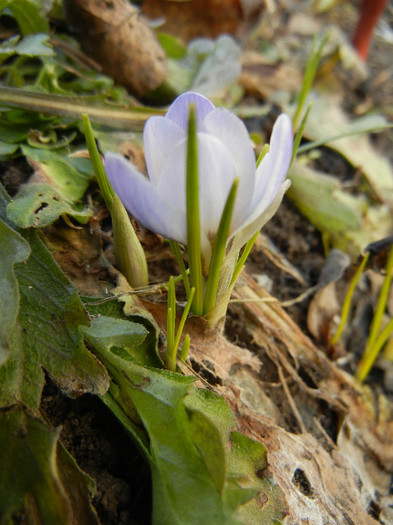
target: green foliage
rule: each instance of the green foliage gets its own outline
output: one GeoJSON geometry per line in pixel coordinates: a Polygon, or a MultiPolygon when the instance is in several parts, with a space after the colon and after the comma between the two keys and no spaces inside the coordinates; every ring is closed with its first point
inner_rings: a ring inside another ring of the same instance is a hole
{"type": "Polygon", "coordinates": [[[14,200],[8,206],[7,211],[9,219],[20,227],[25,228],[32,227],[41,228],[50,225],[62,215],[66,214],[73,217],[80,223],[86,223],[92,212],[87,208],[82,208],[82,206],[73,205],[67,200],[51,185],[42,183],[36,183],[21,187],[14,200]]]}
{"type": "Polygon", "coordinates": [[[49,33],[49,24],[45,17],[41,13],[40,7],[38,2],[33,0],[0,0],[0,14],[6,9],[10,11],[18,24],[22,35],[27,35],[37,33],[49,33]]]}
{"type": "Polygon", "coordinates": [[[291,186],[286,194],[296,205],[303,215],[309,219],[318,229],[332,246],[339,248],[354,257],[368,244],[388,235],[393,225],[391,213],[385,205],[372,204],[364,194],[352,195],[342,187],[336,177],[315,171],[296,161],[292,166],[290,173],[291,186]]]}
{"type": "Polygon", "coordinates": [[[51,430],[40,420],[27,414],[22,407],[16,405],[6,411],[0,411],[0,470],[0,523],[8,523],[13,511],[24,507],[28,521],[45,525],[76,523],[90,525],[98,523],[95,513],[90,504],[88,494],[88,486],[93,492],[94,484],[85,474],[81,472],[73,460],[58,442],[61,429],[51,430]]]}
{"type": "Polygon", "coordinates": [[[10,220],[21,228],[36,227],[46,227],[64,214],[70,215],[81,223],[86,223],[91,214],[91,210],[77,202],[83,197],[93,173],[91,165],[87,159],[79,158],[71,158],[52,151],[22,146],[22,151],[32,165],[49,182],[45,183],[32,183],[21,187],[17,194],[7,208],[7,213],[10,220]]]}
{"type": "Polygon", "coordinates": [[[0,262],[0,291],[2,298],[0,302],[0,365],[6,360],[8,353],[8,337],[15,323],[17,317],[19,306],[19,292],[18,283],[14,271],[14,267],[16,263],[24,262],[30,254],[30,247],[23,237],[11,228],[4,222],[0,219],[0,243],[2,247],[0,262]]]}
{"type": "MultiPolygon", "coordinates": [[[[223,523],[227,524],[256,523],[255,517],[262,523],[269,523],[273,516],[279,520],[284,516],[280,498],[281,491],[275,489],[267,479],[261,481],[259,471],[266,466],[266,451],[262,445],[230,431],[236,422],[228,406],[222,398],[208,391],[200,390],[193,386],[193,378],[140,365],[134,360],[132,351],[124,355],[117,349],[117,336],[112,339],[106,338],[105,321],[109,329],[113,321],[109,318],[97,325],[97,317],[90,327],[83,327],[82,331],[99,358],[106,366],[111,376],[111,387],[103,399],[134,437],[150,464],[153,481],[153,522],[161,525],[174,524],[223,523]],[[263,487],[269,501],[261,511],[255,505],[245,506],[263,487]],[[277,505],[280,509],[274,508],[273,500],[277,505]]],[[[129,322],[129,334],[132,339],[135,328],[129,322]]],[[[123,337],[124,333],[120,329],[119,336],[123,337]]]]}
{"type": "MultiPolygon", "coordinates": [[[[17,239],[22,247],[13,257],[2,250],[1,255],[2,266],[9,269],[14,261],[14,278],[1,281],[0,295],[4,296],[10,289],[10,282],[13,286],[13,320],[7,322],[9,356],[7,360],[0,368],[0,380],[2,387],[0,394],[0,406],[5,407],[19,401],[34,411],[38,408],[44,383],[43,368],[67,392],[105,392],[108,386],[107,374],[104,368],[84,347],[77,325],[88,324],[88,318],[76,290],[66,278],[37,234],[31,230],[21,233],[15,231],[8,234],[8,239],[17,239]],[[16,282],[19,293],[19,309],[15,310],[16,282]],[[28,245],[32,251],[26,262],[21,262],[28,256],[28,245]],[[19,241],[20,234],[25,241],[19,241]]],[[[0,216],[5,217],[5,209],[8,198],[3,190],[0,202],[0,216]]]]}

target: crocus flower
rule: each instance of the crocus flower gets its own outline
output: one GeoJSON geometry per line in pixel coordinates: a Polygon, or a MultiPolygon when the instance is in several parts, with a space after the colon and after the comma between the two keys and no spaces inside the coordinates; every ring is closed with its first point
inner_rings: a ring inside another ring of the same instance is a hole
{"type": "Polygon", "coordinates": [[[194,105],[197,128],[200,224],[201,232],[201,249],[204,272],[208,268],[212,247],[226,201],[234,180],[238,178],[238,188],[227,241],[228,251],[237,252],[270,218],[276,210],[290,182],[285,180],[292,156],[292,128],[290,118],[285,113],[278,117],[273,129],[269,150],[258,167],[248,133],[242,121],[227,109],[217,108],[206,98],[196,93],[189,92],[177,97],[164,117],[158,116],[151,117],[146,123],[143,136],[148,178],[122,156],[114,153],[106,153],[105,158],[106,172],[114,190],[129,212],[147,228],[171,240],[187,245],[186,178],[187,133],[190,104],[194,105]]]}

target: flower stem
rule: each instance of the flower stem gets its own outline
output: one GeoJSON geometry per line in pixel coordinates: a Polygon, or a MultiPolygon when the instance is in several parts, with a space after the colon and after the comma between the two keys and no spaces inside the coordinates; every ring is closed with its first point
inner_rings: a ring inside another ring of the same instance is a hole
{"type": "Polygon", "coordinates": [[[170,246],[178,264],[185,289],[187,297],[188,298],[189,298],[191,290],[188,276],[178,243],[174,241],[168,240],[170,246]]]}
{"type": "Polygon", "coordinates": [[[345,327],[348,319],[351,304],[353,295],[361,275],[368,260],[370,254],[367,252],[364,257],[355,274],[351,281],[351,282],[344,300],[341,315],[340,323],[335,334],[330,342],[330,345],[334,345],[338,342],[345,327]]]}
{"type": "Polygon", "coordinates": [[[187,143],[186,180],[187,231],[187,247],[189,263],[191,287],[195,287],[195,293],[192,307],[192,311],[197,315],[203,315],[203,282],[201,252],[201,238],[200,225],[199,202],[198,154],[197,133],[196,127],[195,108],[191,103],[190,108],[187,143]]]}
{"type": "Polygon", "coordinates": [[[209,273],[206,288],[204,303],[204,314],[209,312],[215,307],[217,291],[222,264],[225,253],[227,240],[235,202],[239,180],[237,177],[233,183],[227,198],[220,221],[216,237],[214,241],[209,269],[209,273]]]}
{"type": "Polygon", "coordinates": [[[234,284],[243,268],[246,260],[256,240],[256,239],[260,232],[258,230],[251,239],[247,242],[239,259],[236,264],[231,281],[230,285],[234,284]]]}

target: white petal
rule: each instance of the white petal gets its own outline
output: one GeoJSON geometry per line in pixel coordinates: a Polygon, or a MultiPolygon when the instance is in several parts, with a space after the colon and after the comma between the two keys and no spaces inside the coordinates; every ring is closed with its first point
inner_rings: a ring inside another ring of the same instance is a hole
{"type": "Polygon", "coordinates": [[[222,108],[217,108],[209,113],[204,120],[202,124],[202,130],[216,137],[227,149],[227,154],[231,159],[236,171],[236,175],[239,179],[239,183],[232,221],[234,229],[242,222],[250,207],[255,185],[255,171],[256,167],[255,156],[248,133],[244,124],[238,117],[226,109],[222,108]]]}
{"type": "Polygon", "coordinates": [[[195,108],[195,114],[197,126],[197,129],[207,114],[215,108],[211,101],[203,96],[193,92],[188,92],[177,97],[170,107],[166,115],[167,118],[173,121],[181,127],[185,132],[188,129],[189,111],[190,104],[194,104],[195,108]]]}
{"type": "Polygon", "coordinates": [[[238,253],[241,248],[273,217],[281,203],[284,195],[290,185],[289,179],[285,180],[276,194],[273,200],[267,208],[263,210],[259,216],[258,216],[250,223],[246,227],[235,233],[233,237],[233,242],[229,251],[234,254],[238,253]]]}
{"type": "Polygon", "coordinates": [[[185,133],[183,129],[178,126],[175,122],[165,117],[155,116],[148,119],[145,126],[143,135],[146,163],[149,177],[153,184],[157,183],[159,176],[162,171],[168,156],[171,150],[180,140],[184,138],[185,133]]]}
{"type": "Polygon", "coordinates": [[[291,159],[293,146],[292,131],[292,125],[291,121],[287,115],[281,114],[274,125],[271,138],[269,151],[263,159],[257,170],[256,177],[256,186],[253,201],[253,206],[257,205],[260,210],[263,206],[268,207],[273,200],[277,192],[280,188],[287,174],[291,159]]]}
{"type": "Polygon", "coordinates": [[[178,208],[173,206],[160,195],[155,186],[129,162],[120,155],[111,153],[105,154],[105,167],[107,175],[114,190],[128,211],[139,221],[149,229],[170,239],[186,244],[187,231],[185,214],[178,208]]]}
{"type": "MultiPolygon", "coordinates": [[[[227,151],[219,140],[207,134],[198,133],[198,159],[200,216],[201,230],[211,239],[215,237],[226,200],[235,177],[235,170],[227,151]]],[[[185,139],[175,147],[168,158],[157,187],[160,194],[165,200],[170,201],[173,207],[179,207],[185,214],[186,204],[186,147],[187,139],[185,139]]]]}

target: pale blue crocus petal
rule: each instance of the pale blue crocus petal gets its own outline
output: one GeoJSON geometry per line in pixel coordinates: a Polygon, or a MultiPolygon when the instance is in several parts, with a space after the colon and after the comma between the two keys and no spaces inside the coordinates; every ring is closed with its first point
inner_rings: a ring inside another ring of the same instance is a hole
{"type": "Polygon", "coordinates": [[[194,104],[197,130],[208,113],[215,109],[215,106],[208,99],[203,96],[193,92],[189,92],[177,97],[168,110],[165,117],[178,124],[186,133],[188,129],[189,113],[190,104],[194,104]]]}
{"type": "Polygon", "coordinates": [[[235,170],[239,183],[237,193],[231,224],[231,229],[236,229],[248,213],[254,190],[255,184],[255,173],[256,167],[255,156],[248,133],[244,124],[238,117],[226,109],[222,108],[217,108],[206,116],[202,124],[202,130],[215,137],[226,147],[228,159],[230,158],[235,170]]]}
{"type": "Polygon", "coordinates": [[[253,198],[251,202],[248,215],[240,226],[233,232],[231,237],[236,236],[243,228],[250,239],[270,218],[269,208],[276,200],[276,195],[280,195],[279,203],[288,186],[285,180],[291,159],[293,146],[291,121],[286,114],[281,114],[277,120],[273,128],[269,151],[265,156],[257,169],[256,176],[256,185],[253,198]],[[264,217],[269,217],[266,221],[264,217]],[[251,229],[248,226],[253,225],[251,229]]]}
{"type": "Polygon", "coordinates": [[[280,190],[285,179],[290,165],[293,144],[292,135],[292,122],[286,114],[281,114],[278,118],[273,128],[269,150],[258,167],[256,174],[256,186],[250,208],[250,213],[245,222],[246,225],[251,223],[267,209],[273,201],[275,197],[280,190]]]}
{"type": "Polygon", "coordinates": [[[186,220],[185,213],[170,201],[164,199],[155,186],[129,162],[122,156],[118,154],[108,152],[105,156],[105,167],[108,178],[116,194],[121,197],[122,202],[128,211],[143,225],[149,229],[163,236],[180,243],[185,244],[187,239],[186,220]]]}
{"type": "MultiPolygon", "coordinates": [[[[197,133],[198,147],[199,198],[200,208],[200,217],[201,233],[211,240],[215,237],[227,197],[236,174],[233,164],[226,148],[217,138],[203,133],[197,133]]],[[[185,214],[186,204],[186,147],[187,137],[179,143],[172,150],[166,161],[165,167],[160,177],[157,187],[157,191],[163,199],[170,201],[172,205],[180,208],[185,214]]],[[[202,239],[202,252],[204,249],[204,239],[202,239]]]]}
{"type": "Polygon", "coordinates": [[[281,114],[276,121],[274,125],[271,137],[269,150],[258,167],[256,174],[256,187],[253,202],[259,206],[263,206],[267,207],[272,201],[286,177],[291,161],[293,144],[292,133],[292,124],[290,118],[285,114],[281,114]]]}
{"type": "Polygon", "coordinates": [[[167,159],[171,151],[184,137],[184,130],[173,121],[165,117],[155,116],[147,120],[144,130],[143,136],[146,164],[150,180],[156,184],[165,165],[167,159]]]}

